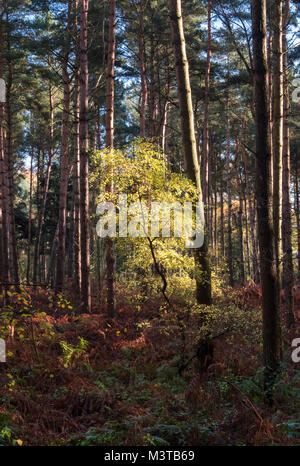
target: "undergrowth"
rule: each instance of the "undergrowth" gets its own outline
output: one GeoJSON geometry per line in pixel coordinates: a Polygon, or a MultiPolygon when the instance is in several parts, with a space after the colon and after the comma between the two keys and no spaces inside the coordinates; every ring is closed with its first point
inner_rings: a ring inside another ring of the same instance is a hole
{"type": "MultiPolygon", "coordinates": [[[[51,291],[39,289],[30,295],[28,290],[11,290],[10,303],[3,306],[0,324],[0,336],[7,341],[7,362],[0,365],[0,445],[107,445],[186,446],[209,445],[300,445],[300,375],[297,365],[290,363],[289,347],[285,348],[284,359],[274,393],[275,406],[271,409],[264,406],[262,363],[260,295],[258,289],[237,289],[220,293],[217,302],[209,310],[190,303],[184,307],[179,300],[171,314],[160,299],[150,301],[139,300],[136,308],[134,294],[130,295],[127,287],[126,293],[119,289],[118,316],[110,320],[95,304],[93,314],[77,315],[68,296],[55,297],[51,291]],[[214,342],[214,354],[206,371],[201,373],[195,351],[202,338],[211,338],[214,342]]],[[[290,335],[284,335],[284,341],[290,341],[290,335]]]]}

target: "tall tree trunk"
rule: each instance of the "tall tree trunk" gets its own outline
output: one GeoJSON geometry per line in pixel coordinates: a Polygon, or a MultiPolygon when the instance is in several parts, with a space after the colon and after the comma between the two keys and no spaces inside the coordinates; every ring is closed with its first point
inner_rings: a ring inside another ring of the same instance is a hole
{"type": "MultiPolygon", "coordinates": [[[[150,82],[149,105],[149,137],[152,138],[154,137],[156,133],[155,114],[155,77],[154,79],[155,73],[155,65],[154,67],[155,52],[156,52],[154,44],[154,32],[152,29],[151,33],[150,44],[150,82]]],[[[151,17],[152,22],[155,21],[151,17]]]]}
{"type": "MultiPolygon", "coordinates": [[[[5,103],[0,101],[0,172],[1,194],[1,208],[2,212],[1,233],[1,247],[2,251],[1,274],[1,283],[8,283],[9,279],[9,268],[8,245],[8,201],[7,178],[7,170],[5,154],[5,147],[3,123],[4,121],[4,111],[5,103]]],[[[3,17],[1,14],[0,21],[0,78],[3,79],[3,46],[2,23],[3,17]]]]}
{"type": "Polygon", "coordinates": [[[248,210],[247,199],[245,189],[243,192],[244,207],[245,217],[245,228],[246,242],[246,246],[247,266],[247,271],[248,277],[251,277],[251,273],[250,256],[250,251],[249,232],[249,227],[248,210]]]}
{"type": "Polygon", "coordinates": [[[220,220],[221,232],[220,230],[221,236],[220,240],[221,244],[221,255],[224,260],[225,254],[225,247],[224,220],[224,193],[222,177],[222,173],[221,172],[221,177],[220,196],[220,220]]]}
{"type": "Polygon", "coordinates": [[[231,155],[230,132],[230,117],[229,113],[230,103],[230,99],[228,95],[227,106],[227,140],[226,163],[226,173],[227,195],[227,200],[228,206],[227,204],[228,211],[227,220],[228,224],[227,229],[228,236],[227,241],[228,242],[227,247],[227,255],[229,278],[229,284],[231,287],[234,285],[233,268],[233,257],[232,234],[232,203],[231,180],[231,170],[230,166],[231,162],[231,155]]]}
{"type": "Polygon", "coordinates": [[[83,305],[83,312],[91,312],[91,296],[90,273],[90,252],[89,207],[89,160],[88,155],[89,145],[88,122],[88,84],[89,80],[88,67],[88,14],[89,0],[81,0],[80,3],[80,130],[80,200],[81,244],[81,293],[83,305]]]}
{"type": "Polygon", "coordinates": [[[74,248],[74,287],[78,295],[80,294],[81,286],[81,243],[80,236],[81,238],[80,225],[81,225],[80,218],[80,146],[80,136],[79,132],[80,120],[79,122],[80,114],[80,94],[79,90],[80,82],[79,68],[75,76],[74,99],[74,162],[73,179],[74,201],[74,240],[73,244],[74,248]]]}
{"type": "MultiPolygon", "coordinates": [[[[106,147],[113,149],[114,139],[114,78],[115,56],[115,49],[116,11],[116,0],[110,0],[110,10],[109,33],[108,59],[107,66],[106,101],[106,135],[105,139],[106,147]]],[[[110,317],[114,317],[116,309],[115,296],[115,268],[114,245],[112,238],[108,237],[106,241],[106,263],[107,285],[107,312],[110,317]]],[[[113,192],[113,182],[109,189],[113,192]]]]}
{"type": "MultiPolygon", "coordinates": [[[[283,24],[282,17],[282,0],[275,0],[273,13],[274,17],[274,65],[273,88],[274,103],[273,116],[274,123],[273,132],[273,223],[275,239],[276,268],[277,272],[277,277],[279,284],[281,277],[281,233],[282,211],[282,166],[283,144],[283,64],[282,41],[282,28],[283,24]]],[[[278,299],[280,299],[280,285],[278,291],[278,299]]]]}
{"type": "Polygon", "coordinates": [[[32,201],[33,179],[33,163],[34,153],[34,149],[32,146],[31,151],[30,173],[30,179],[29,200],[29,204],[28,225],[28,235],[27,256],[27,263],[26,280],[29,285],[30,278],[31,266],[31,253],[32,231],[32,201]]]}
{"type": "Polygon", "coordinates": [[[272,391],[281,357],[280,305],[277,298],[278,294],[278,277],[276,271],[275,241],[272,220],[271,157],[267,130],[268,126],[268,76],[266,37],[266,0],[252,0],[252,26],[254,77],[255,107],[256,141],[256,186],[258,231],[260,256],[263,315],[263,351],[265,370],[264,378],[267,401],[272,405],[272,391]]]}
{"type": "Polygon", "coordinates": [[[243,144],[242,154],[243,152],[243,158],[245,173],[245,187],[247,202],[248,200],[249,211],[250,233],[252,253],[253,277],[255,283],[259,283],[260,279],[259,272],[258,260],[257,245],[256,237],[255,218],[255,208],[254,203],[251,196],[251,189],[249,179],[248,166],[248,162],[245,149],[243,144]]]}
{"type": "Polygon", "coordinates": [[[140,137],[145,139],[146,135],[146,113],[148,97],[148,91],[146,71],[145,52],[144,27],[144,12],[148,2],[147,0],[142,6],[142,0],[140,0],[139,5],[139,62],[140,66],[141,88],[141,97],[140,120],[140,137]]]}
{"type": "Polygon", "coordinates": [[[239,152],[240,151],[239,144],[239,140],[237,137],[236,142],[236,161],[235,165],[236,171],[237,187],[239,199],[239,203],[238,218],[237,217],[238,225],[239,244],[240,250],[240,280],[243,285],[245,282],[245,274],[244,251],[243,227],[243,199],[242,182],[240,178],[239,167],[238,163],[240,155],[239,152]]]}
{"type": "Polygon", "coordinates": [[[283,86],[284,90],[283,115],[284,120],[283,125],[283,167],[282,190],[283,195],[282,212],[282,232],[283,254],[283,273],[287,315],[286,319],[288,328],[295,323],[294,310],[293,288],[294,282],[293,260],[292,249],[292,226],[291,213],[290,190],[290,142],[289,123],[290,111],[289,92],[287,70],[287,27],[290,17],[289,0],[285,0],[284,28],[283,41],[283,86]]]}
{"type": "MultiPolygon", "coordinates": [[[[272,19],[273,11],[272,13],[273,2],[269,1],[267,4],[267,28],[270,30],[266,32],[268,33],[267,41],[267,48],[268,70],[268,99],[269,119],[268,130],[269,140],[271,159],[271,185],[273,190],[273,75],[272,76],[273,61],[273,31],[272,27],[273,17],[272,19]]],[[[273,192],[272,190],[272,196],[273,192]]]]}
{"type": "Polygon", "coordinates": [[[15,283],[19,283],[18,259],[17,254],[16,234],[15,227],[14,200],[14,181],[13,177],[14,173],[13,144],[13,135],[12,130],[13,126],[12,117],[12,104],[11,100],[13,80],[13,67],[11,55],[11,46],[10,29],[7,5],[6,1],[7,51],[7,66],[8,70],[6,100],[6,137],[6,165],[8,180],[8,217],[9,239],[9,256],[11,277],[15,283]]]}
{"type": "MultiPolygon", "coordinates": [[[[187,175],[195,184],[198,191],[199,201],[203,202],[200,176],[200,172],[195,135],[194,116],[189,75],[189,71],[184,34],[181,7],[181,0],[169,0],[173,47],[174,51],[177,83],[178,88],[183,147],[185,160],[185,167],[187,175]]],[[[211,276],[208,253],[206,231],[204,237],[204,244],[199,248],[194,249],[195,261],[196,289],[196,299],[199,304],[211,305],[211,276]]]]}
{"type": "Polygon", "coordinates": [[[300,280],[300,208],[299,193],[299,189],[298,168],[298,159],[296,159],[295,180],[295,211],[296,215],[297,235],[297,247],[298,255],[297,253],[298,263],[298,280],[300,280]]]}
{"type": "Polygon", "coordinates": [[[205,101],[204,114],[203,137],[203,163],[204,167],[203,190],[203,201],[205,206],[206,218],[206,223],[208,224],[207,220],[208,220],[207,212],[208,208],[208,195],[209,173],[209,161],[208,163],[209,155],[209,121],[210,95],[210,76],[211,62],[210,64],[211,56],[211,43],[212,39],[211,24],[211,0],[208,0],[208,9],[207,13],[208,23],[208,30],[207,53],[206,67],[205,80],[205,101]]]}
{"type": "Polygon", "coordinates": [[[47,168],[45,181],[45,185],[43,194],[41,210],[39,214],[38,221],[37,241],[36,241],[34,257],[33,272],[33,282],[36,284],[39,265],[39,261],[41,245],[42,233],[44,222],[45,213],[48,194],[50,179],[52,163],[54,152],[54,105],[52,85],[49,88],[49,111],[50,115],[49,138],[49,151],[47,168]]]}
{"type": "Polygon", "coordinates": [[[64,94],[63,99],[62,134],[62,143],[60,165],[60,183],[59,206],[59,223],[58,240],[57,257],[56,280],[56,291],[61,292],[64,286],[65,270],[66,232],[67,210],[67,199],[69,175],[69,160],[70,156],[69,145],[70,108],[70,79],[68,71],[68,63],[70,52],[71,28],[71,21],[72,1],[68,0],[68,16],[67,35],[62,67],[62,75],[64,94]]]}

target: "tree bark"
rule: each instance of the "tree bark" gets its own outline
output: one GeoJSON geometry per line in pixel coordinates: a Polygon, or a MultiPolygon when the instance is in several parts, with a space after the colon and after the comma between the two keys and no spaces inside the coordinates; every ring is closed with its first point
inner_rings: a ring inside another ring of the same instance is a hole
{"type": "MultiPolygon", "coordinates": [[[[274,17],[274,61],[273,92],[274,103],[273,116],[274,123],[273,132],[273,221],[275,240],[276,268],[277,272],[278,283],[280,283],[281,277],[281,233],[282,211],[282,166],[283,144],[283,64],[282,41],[282,29],[283,25],[282,16],[282,0],[275,0],[273,13],[274,17]]],[[[277,293],[280,294],[280,285],[277,293]]]]}
{"type": "Polygon", "coordinates": [[[231,169],[230,165],[231,161],[230,128],[230,118],[229,114],[230,100],[228,95],[227,106],[227,140],[226,163],[226,174],[227,196],[227,206],[228,210],[227,215],[227,231],[228,235],[227,240],[227,255],[229,278],[229,285],[233,288],[234,282],[233,269],[232,232],[232,203],[231,180],[231,169]]]}
{"type": "Polygon", "coordinates": [[[62,134],[61,144],[60,175],[59,213],[59,223],[58,240],[57,257],[56,280],[56,292],[61,292],[64,286],[65,270],[66,229],[67,209],[67,199],[69,175],[69,160],[70,156],[69,145],[70,109],[70,79],[68,71],[68,63],[70,52],[71,28],[71,21],[72,1],[68,0],[68,16],[67,35],[62,66],[62,76],[64,93],[63,98],[62,134]]]}
{"type": "Polygon", "coordinates": [[[205,206],[206,216],[206,224],[207,222],[208,198],[209,171],[208,163],[209,153],[209,125],[208,118],[209,120],[210,97],[210,76],[211,62],[210,64],[211,56],[211,43],[212,39],[211,24],[211,0],[208,0],[208,9],[207,13],[208,23],[208,30],[207,53],[206,65],[205,82],[205,99],[204,114],[203,137],[203,165],[204,163],[203,201],[205,206]]]}
{"type": "Polygon", "coordinates": [[[239,202],[238,219],[237,217],[238,223],[239,247],[240,247],[240,281],[243,285],[245,282],[245,272],[244,253],[244,249],[243,226],[243,196],[242,183],[239,171],[239,167],[237,163],[239,161],[240,153],[239,140],[240,139],[236,138],[236,164],[235,162],[236,170],[237,188],[238,192],[239,202]]]}
{"type": "MultiPolygon", "coordinates": [[[[4,117],[4,111],[5,103],[0,102],[0,171],[1,193],[1,211],[2,209],[1,236],[2,262],[1,263],[1,279],[2,283],[8,283],[9,278],[9,274],[8,239],[9,232],[8,227],[8,200],[7,177],[7,171],[5,153],[4,128],[3,129],[4,117]]],[[[0,78],[3,78],[3,46],[2,23],[3,17],[1,14],[0,23],[0,78]]]]}
{"type": "Polygon", "coordinates": [[[288,46],[286,33],[290,15],[289,0],[285,0],[285,7],[283,41],[283,86],[284,90],[283,101],[283,164],[282,191],[283,195],[282,208],[282,234],[283,256],[283,276],[286,306],[286,320],[288,329],[295,323],[294,308],[293,290],[294,280],[292,245],[292,224],[291,213],[290,190],[290,136],[289,125],[290,109],[289,92],[287,70],[287,54],[288,46]]]}
{"type": "Polygon", "coordinates": [[[49,86],[49,111],[50,115],[49,138],[49,152],[47,169],[46,174],[45,185],[43,194],[41,210],[39,214],[38,223],[37,239],[35,248],[33,270],[33,282],[36,284],[39,265],[40,249],[41,247],[42,231],[44,223],[45,212],[46,206],[49,187],[53,156],[54,154],[54,104],[52,86],[49,86]]]}
{"type": "Polygon", "coordinates": [[[298,255],[297,253],[298,265],[298,280],[300,280],[300,210],[299,191],[298,170],[298,159],[296,159],[295,176],[295,211],[296,215],[297,235],[297,247],[298,255]]]}
{"type": "Polygon", "coordinates": [[[267,402],[272,404],[272,391],[281,356],[280,305],[277,298],[278,294],[278,277],[276,271],[275,241],[272,220],[271,157],[267,130],[269,121],[268,114],[268,76],[266,37],[266,0],[252,0],[252,27],[253,49],[255,106],[256,144],[256,186],[258,231],[260,254],[263,318],[263,353],[265,369],[264,380],[267,402]]]}
{"type": "Polygon", "coordinates": [[[32,231],[32,201],[33,179],[33,163],[34,153],[34,149],[32,146],[31,151],[30,172],[30,179],[29,200],[29,204],[28,225],[28,232],[27,253],[27,262],[26,279],[28,285],[30,281],[31,263],[31,253],[32,231]]]}
{"type": "MultiPolygon", "coordinates": [[[[194,116],[189,75],[189,69],[184,35],[183,22],[181,8],[181,0],[170,0],[170,9],[172,36],[173,46],[175,58],[175,65],[178,90],[182,136],[183,150],[184,148],[185,167],[187,175],[196,185],[198,193],[199,201],[203,202],[199,167],[195,135],[194,116]]],[[[207,244],[207,236],[205,231],[203,246],[194,250],[195,260],[196,292],[196,299],[199,304],[211,305],[211,276],[207,244]]]]}
{"type": "Polygon", "coordinates": [[[148,2],[147,0],[142,6],[142,0],[140,0],[139,5],[139,62],[140,66],[141,88],[141,97],[140,120],[140,137],[144,139],[146,136],[146,113],[148,97],[148,91],[146,71],[145,52],[144,26],[144,12],[148,2]]]}
{"type": "Polygon", "coordinates": [[[88,155],[89,145],[88,122],[88,85],[89,81],[88,64],[88,31],[87,27],[89,2],[88,0],[81,0],[80,3],[80,126],[79,130],[80,136],[80,205],[81,241],[81,293],[84,312],[91,312],[91,296],[90,273],[90,247],[89,202],[89,159],[88,155]]]}
{"type": "Polygon", "coordinates": [[[10,265],[9,265],[11,277],[15,283],[19,283],[18,259],[17,252],[14,207],[14,181],[13,177],[14,173],[13,146],[12,125],[13,127],[11,103],[13,79],[13,67],[11,55],[11,43],[8,10],[6,2],[7,41],[7,66],[8,70],[6,96],[6,136],[5,153],[6,163],[8,194],[8,216],[7,214],[9,234],[8,237],[9,259],[10,265]]]}
{"type": "Polygon", "coordinates": [[[74,201],[74,240],[73,244],[74,250],[74,286],[76,293],[80,294],[81,286],[81,243],[80,236],[81,238],[80,224],[81,226],[80,217],[80,146],[80,133],[79,135],[80,127],[80,91],[79,93],[80,80],[79,69],[76,71],[74,93],[74,164],[73,179],[74,201]]]}
{"type": "MultiPolygon", "coordinates": [[[[116,13],[116,0],[110,0],[110,11],[109,34],[109,44],[108,53],[107,72],[106,95],[106,135],[105,139],[106,147],[113,149],[114,139],[114,78],[115,56],[115,41],[116,19],[115,17],[116,13]]],[[[114,317],[116,312],[115,293],[115,267],[114,246],[113,239],[108,237],[106,241],[106,263],[107,285],[107,300],[106,304],[109,317],[114,317]]],[[[113,192],[113,182],[111,184],[108,191],[113,192]]]]}

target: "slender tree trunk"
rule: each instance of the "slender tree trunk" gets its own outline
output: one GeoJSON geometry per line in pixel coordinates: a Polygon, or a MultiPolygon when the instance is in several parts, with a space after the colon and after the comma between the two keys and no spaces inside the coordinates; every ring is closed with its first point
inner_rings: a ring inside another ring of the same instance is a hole
{"type": "MultiPolygon", "coordinates": [[[[175,59],[176,74],[179,97],[180,115],[181,120],[182,138],[187,176],[195,183],[198,191],[199,201],[202,202],[202,192],[195,134],[194,119],[189,73],[189,69],[186,51],[181,8],[181,0],[170,0],[170,9],[172,36],[175,59]]],[[[211,277],[207,244],[207,236],[205,231],[203,246],[194,250],[195,258],[196,292],[196,299],[199,304],[211,305],[211,277]]]]}
{"type": "MultiPolygon", "coordinates": [[[[267,40],[267,48],[268,70],[268,98],[269,120],[268,129],[269,141],[271,157],[271,185],[273,190],[273,78],[272,72],[273,68],[273,32],[272,25],[273,17],[272,19],[273,11],[272,13],[273,2],[269,1],[267,4],[267,29],[270,29],[267,32],[268,35],[267,40]]],[[[272,190],[272,196],[273,192],[272,190]]]]}
{"type": "Polygon", "coordinates": [[[245,228],[246,242],[246,246],[247,266],[247,271],[248,277],[251,277],[251,273],[250,256],[250,251],[249,232],[249,227],[248,210],[247,199],[245,191],[243,193],[244,206],[245,218],[245,228]]]}
{"type": "Polygon", "coordinates": [[[236,172],[237,186],[239,199],[239,203],[238,218],[237,217],[238,225],[239,244],[240,250],[240,280],[243,285],[245,282],[245,272],[244,253],[244,249],[243,226],[243,200],[242,183],[240,177],[239,168],[237,164],[240,155],[239,152],[240,151],[239,144],[239,140],[237,137],[236,142],[236,172]]]}
{"type": "Polygon", "coordinates": [[[257,244],[256,239],[255,216],[255,208],[254,203],[251,196],[251,189],[249,179],[248,166],[248,162],[245,150],[243,145],[243,158],[245,173],[245,183],[246,197],[248,201],[249,211],[250,233],[252,254],[253,274],[253,278],[255,283],[259,283],[260,281],[258,261],[257,244]]]}
{"type": "Polygon", "coordinates": [[[13,148],[13,142],[12,125],[13,127],[12,116],[11,99],[12,95],[13,75],[13,68],[11,54],[11,46],[10,31],[7,8],[7,4],[6,2],[7,36],[7,64],[8,72],[7,81],[6,104],[6,165],[8,180],[8,211],[9,245],[8,243],[9,251],[10,269],[11,277],[15,283],[19,283],[18,259],[17,252],[14,206],[14,181],[13,177],[14,171],[13,148]]]}
{"type": "Polygon", "coordinates": [[[68,245],[68,277],[70,280],[73,276],[74,272],[74,242],[75,220],[75,200],[74,191],[73,189],[72,194],[71,206],[69,214],[69,224],[68,245]]]}
{"type": "Polygon", "coordinates": [[[57,257],[56,280],[56,291],[61,292],[64,286],[65,270],[66,240],[67,203],[67,199],[69,175],[69,160],[70,156],[69,145],[70,109],[70,79],[68,71],[68,61],[70,53],[71,27],[72,0],[68,0],[68,19],[66,43],[62,66],[62,75],[64,94],[63,100],[62,133],[62,142],[60,166],[60,183],[59,206],[59,225],[58,240],[57,257]]]}
{"type": "Polygon", "coordinates": [[[230,100],[228,95],[227,108],[227,141],[226,164],[226,178],[227,190],[228,212],[227,219],[228,225],[227,230],[228,234],[227,243],[228,241],[227,248],[227,256],[229,276],[229,284],[231,287],[234,285],[233,268],[233,263],[232,240],[232,204],[231,181],[231,170],[230,166],[231,158],[230,130],[230,118],[229,114],[230,100]]]}
{"type": "MultiPolygon", "coordinates": [[[[106,101],[106,137],[105,139],[106,147],[113,149],[114,139],[114,77],[115,55],[115,41],[116,19],[115,17],[116,13],[116,0],[110,0],[110,11],[109,34],[109,44],[108,53],[107,74],[106,101]]],[[[115,293],[115,268],[114,245],[112,238],[108,237],[106,241],[106,263],[107,285],[107,312],[110,317],[114,317],[116,312],[115,293]]],[[[112,183],[109,189],[113,193],[113,185],[112,183]]]]}
{"type": "Polygon", "coordinates": [[[55,262],[55,253],[57,245],[58,238],[59,224],[58,222],[57,224],[52,244],[51,249],[49,263],[47,277],[47,283],[50,284],[51,288],[55,287],[54,286],[55,262]]]}
{"type": "Polygon", "coordinates": [[[292,224],[291,213],[290,190],[290,140],[289,123],[290,111],[289,92],[287,70],[287,42],[286,31],[290,16],[289,5],[289,0],[285,0],[284,28],[283,41],[283,84],[284,90],[283,115],[284,119],[283,126],[283,167],[282,190],[283,195],[282,214],[282,230],[283,252],[283,266],[284,286],[286,303],[287,319],[287,326],[290,327],[295,323],[293,291],[294,279],[292,245],[292,224]]]}
{"type": "MultiPolygon", "coordinates": [[[[281,233],[282,211],[282,166],[283,144],[283,64],[282,41],[282,29],[283,25],[282,16],[282,0],[275,0],[273,13],[274,21],[274,65],[273,88],[274,104],[273,117],[274,121],[273,136],[273,212],[273,222],[275,241],[276,266],[278,282],[280,284],[281,274],[281,233]]],[[[278,299],[280,299],[280,285],[278,291],[278,299]]]]}
{"type": "Polygon", "coordinates": [[[30,282],[31,262],[31,253],[32,231],[32,201],[33,179],[33,163],[34,153],[34,149],[32,146],[31,152],[30,173],[30,179],[29,200],[29,205],[28,226],[28,235],[27,256],[27,263],[26,280],[28,284],[30,282]]]}
{"type": "Polygon", "coordinates": [[[211,62],[210,64],[211,56],[211,44],[212,40],[211,23],[211,0],[208,0],[208,9],[207,13],[208,23],[208,31],[207,54],[206,66],[205,81],[205,101],[204,114],[203,137],[203,163],[204,167],[203,192],[203,201],[205,206],[206,214],[206,223],[208,224],[207,220],[208,200],[209,171],[209,121],[210,95],[210,76],[211,62]]]}
{"type": "Polygon", "coordinates": [[[90,247],[89,202],[89,160],[88,155],[89,145],[88,122],[88,84],[89,80],[88,67],[88,23],[88,14],[89,0],[81,0],[80,3],[80,90],[80,179],[80,198],[81,246],[81,293],[83,305],[83,311],[87,312],[91,312],[91,296],[90,273],[90,247]]]}
{"type": "MultiPolygon", "coordinates": [[[[167,100],[166,99],[164,106],[163,116],[163,120],[161,132],[161,147],[164,154],[168,155],[167,150],[167,128],[168,118],[169,104],[167,100]]],[[[168,162],[168,167],[170,170],[170,165],[168,162]]]]}
{"type": "Polygon", "coordinates": [[[50,179],[52,163],[54,152],[54,104],[52,87],[50,85],[49,90],[49,110],[50,116],[49,139],[49,152],[45,183],[45,186],[43,194],[41,210],[39,214],[38,223],[37,239],[35,248],[33,270],[33,282],[37,283],[38,264],[40,253],[42,235],[42,231],[44,223],[45,213],[48,194],[50,179]]]}
{"type": "Polygon", "coordinates": [[[74,243],[73,241],[74,249],[74,287],[78,295],[80,294],[81,286],[81,241],[80,226],[81,224],[80,217],[80,144],[79,126],[80,126],[80,94],[79,90],[80,82],[79,68],[75,76],[74,99],[74,164],[73,179],[74,201],[74,243]]]}
{"type": "MultiPolygon", "coordinates": [[[[149,137],[153,138],[156,134],[155,115],[155,72],[154,61],[155,55],[154,36],[154,32],[152,29],[151,33],[150,46],[150,82],[149,105],[149,137]]],[[[153,17],[152,20],[153,22],[153,17]]]]}
{"type": "Polygon", "coordinates": [[[267,60],[266,33],[266,0],[252,0],[252,27],[253,49],[254,79],[256,136],[256,186],[258,231],[260,256],[263,315],[263,351],[265,370],[265,389],[268,402],[272,405],[272,391],[281,357],[280,305],[277,298],[278,294],[278,277],[276,271],[275,241],[272,220],[271,157],[267,130],[268,126],[268,80],[267,75],[268,71],[267,60]]]}
{"type": "Polygon", "coordinates": [[[223,260],[225,256],[225,247],[224,220],[224,199],[223,188],[222,175],[221,173],[221,177],[220,196],[220,212],[221,240],[221,253],[223,260]]]}
{"type": "Polygon", "coordinates": [[[297,247],[298,255],[297,253],[298,263],[298,280],[300,280],[300,210],[299,191],[298,170],[298,160],[296,159],[295,180],[295,211],[296,215],[297,235],[297,247]]]}
{"type": "Polygon", "coordinates": [[[245,222],[246,245],[247,263],[248,275],[251,279],[251,273],[250,250],[250,242],[249,219],[249,213],[248,202],[249,186],[248,173],[246,169],[247,163],[244,142],[245,144],[245,124],[243,124],[243,139],[241,147],[241,157],[245,175],[244,177],[244,181],[242,181],[242,189],[244,202],[245,222]]]}
{"type": "MultiPolygon", "coordinates": [[[[1,247],[2,251],[1,274],[1,279],[2,283],[8,283],[9,279],[9,268],[8,245],[8,233],[9,235],[8,226],[8,204],[7,175],[7,171],[5,153],[5,147],[3,123],[4,121],[4,109],[5,103],[0,102],[0,172],[1,194],[1,208],[2,212],[1,233],[1,247]]],[[[2,25],[3,15],[0,18],[0,78],[4,77],[3,76],[3,44],[2,25]]]]}
{"type": "Polygon", "coordinates": [[[139,62],[140,66],[141,88],[141,97],[140,120],[140,137],[145,139],[146,135],[146,113],[148,97],[148,91],[146,71],[145,54],[144,26],[144,12],[148,2],[146,2],[143,6],[141,1],[140,0],[139,5],[139,62]]]}

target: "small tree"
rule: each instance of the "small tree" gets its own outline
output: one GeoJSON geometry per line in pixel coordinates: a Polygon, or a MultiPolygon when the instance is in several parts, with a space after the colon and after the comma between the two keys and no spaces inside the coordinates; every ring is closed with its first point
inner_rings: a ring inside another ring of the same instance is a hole
{"type": "MultiPolygon", "coordinates": [[[[117,249],[125,251],[125,258],[122,263],[126,270],[151,270],[151,265],[164,283],[161,289],[166,299],[167,293],[166,275],[168,269],[176,270],[183,269],[189,270],[187,276],[193,271],[191,265],[192,259],[189,249],[185,249],[187,238],[187,231],[184,227],[195,230],[195,212],[193,212],[191,219],[192,224],[188,224],[188,218],[184,215],[184,225],[179,223],[175,222],[175,216],[183,213],[182,207],[185,202],[195,203],[198,199],[197,189],[193,183],[183,175],[170,172],[168,168],[167,157],[150,143],[137,141],[123,150],[107,149],[96,152],[93,157],[94,171],[90,178],[92,184],[99,184],[99,195],[97,201],[108,201],[117,206],[119,194],[127,194],[127,206],[144,206],[148,208],[145,217],[141,213],[139,224],[136,229],[140,232],[140,236],[125,238],[120,229],[120,216],[124,213],[118,212],[118,224],[116,245],[117,249]],[[157,228],[158,236],[153,236],[152,225],[158,220],[151,208],[152,203],[158,203],[154,206],[172,206],[172,215],[165,215],[168,210],[160,213],[161,217],[157,228]],[[130,243],[133,253],[126,257],[126,248],[124,244],[130,243]],[[164,238],[163,231],[168,231],[170,228],[170,236],[164,238]],[[113,192],[106,190],[111,184],[115,185],[113,192]],[[161,274],[162,269],[166,273],[161,274]]],[[[130,208],[128,212],[127,222],[128,226],[137,221],[136,213],[130,208]]]]}

